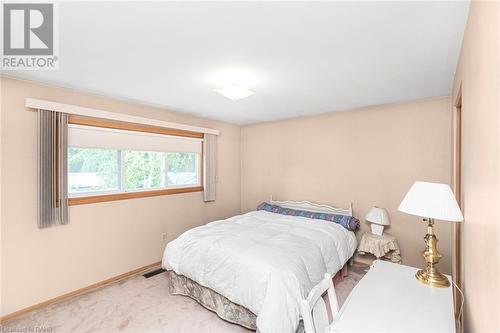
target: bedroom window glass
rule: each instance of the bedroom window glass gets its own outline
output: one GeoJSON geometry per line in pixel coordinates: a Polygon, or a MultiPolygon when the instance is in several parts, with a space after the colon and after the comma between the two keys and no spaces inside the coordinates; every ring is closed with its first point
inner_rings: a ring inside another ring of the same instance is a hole
{"type": "Polygon", "coordinates": [[[70,124],[68,128],[68,191],[70,198],[134,192],[142,192],[181,189],[185,192],[192,188],[194,190],[202,190],[201,181],[201,163],[202,139],[115,129],[70,124]]]}
{"type": "Polygon", "coordinates": [[[119,189],[119,167],[120,155],[118,150],[114,149],[97,149],[68,147],[68,193],[80,193],[104,191],[115,191],[119,189]]]}
{"type": "Polygon", "coordinates": [[[134,190],[160,188],[164,187],[164,153],[145,151],[137,151],[127,150],[123,152],[125,157],[124,165],[125,171],[125,190],[134,190]]]}
{"type": "Polygon", "coordinates": [[[193,153],[184,153],[177,152],[173,153],[166,153],[167,169],[167,186],[183,186],[200,184],[200,177],[199,166],[200,168],[199,154],[193,153]]]}

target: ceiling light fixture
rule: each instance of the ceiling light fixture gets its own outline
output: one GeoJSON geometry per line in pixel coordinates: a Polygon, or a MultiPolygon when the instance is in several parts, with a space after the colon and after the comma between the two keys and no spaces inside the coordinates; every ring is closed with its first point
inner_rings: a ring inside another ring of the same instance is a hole
{"type": "Polygon", "coordinates": [[[238,85],[232,84],[233,85],[228,85],[223,87],[219,89],[215,89],[214,91],[220,94],[229,99],[234,100],[242,99],[250,96],[254,94],[254,92],[246,88],[242,87],[238,85]]]}

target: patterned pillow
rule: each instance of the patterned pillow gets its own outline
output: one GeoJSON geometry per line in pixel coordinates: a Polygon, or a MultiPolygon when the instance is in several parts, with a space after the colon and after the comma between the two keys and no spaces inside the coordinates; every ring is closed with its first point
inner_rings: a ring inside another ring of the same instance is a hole
{"type": "Polygon", "coordinates": [[[257,208],[257,210],[264,210],[270,212],[284,215],[297,216],[309,218],[314,219],[319,219],[333,222],[339,224],[348,230],[353,231],[357,230],[359,227],[359,219],[349,216],[339,215],[327,213],[322,213],[286,208],[281,207],[277,205],[273,205],[263,202],[257,208]]]}

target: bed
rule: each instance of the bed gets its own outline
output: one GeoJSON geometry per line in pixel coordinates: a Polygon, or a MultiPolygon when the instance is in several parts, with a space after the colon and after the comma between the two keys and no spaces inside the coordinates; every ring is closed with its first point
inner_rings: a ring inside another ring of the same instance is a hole
{"type": "MultiPolygon", "coordinates": [[[[326,272],[334,275],[341,271],[355,251],[357,245],[355,233],[336,223],[307,217],[284,215],[264,210],[259,210],[210,223],[187,231],[166,246],[161,266],[170,271],[169,289],[172,294],[179,294],[191,297],[226,320],[263,333],[274,332],[300,332],[300,302],[323,277],[326,272]]],[[[304,201],[278,201],[271,199],[270,205],[284,209],[338,215],[346,217],[352,216],[352,208],[343,209],[304,201]]]]}

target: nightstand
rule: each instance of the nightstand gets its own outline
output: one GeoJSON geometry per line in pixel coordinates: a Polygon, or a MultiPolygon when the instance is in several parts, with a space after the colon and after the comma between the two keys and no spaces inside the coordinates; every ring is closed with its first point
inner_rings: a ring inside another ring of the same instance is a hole
{"type": "Polygon", "coordinates": [[[363,255],[369,253],[373,254],[377,259],[385,258],[395,263],[402,263],[399,246],[396,237],[387,233],[385,233],[381,236],[373,234],[369,232],[365,232],[362,236],[358,248],[358,254],[363,255]]]}

